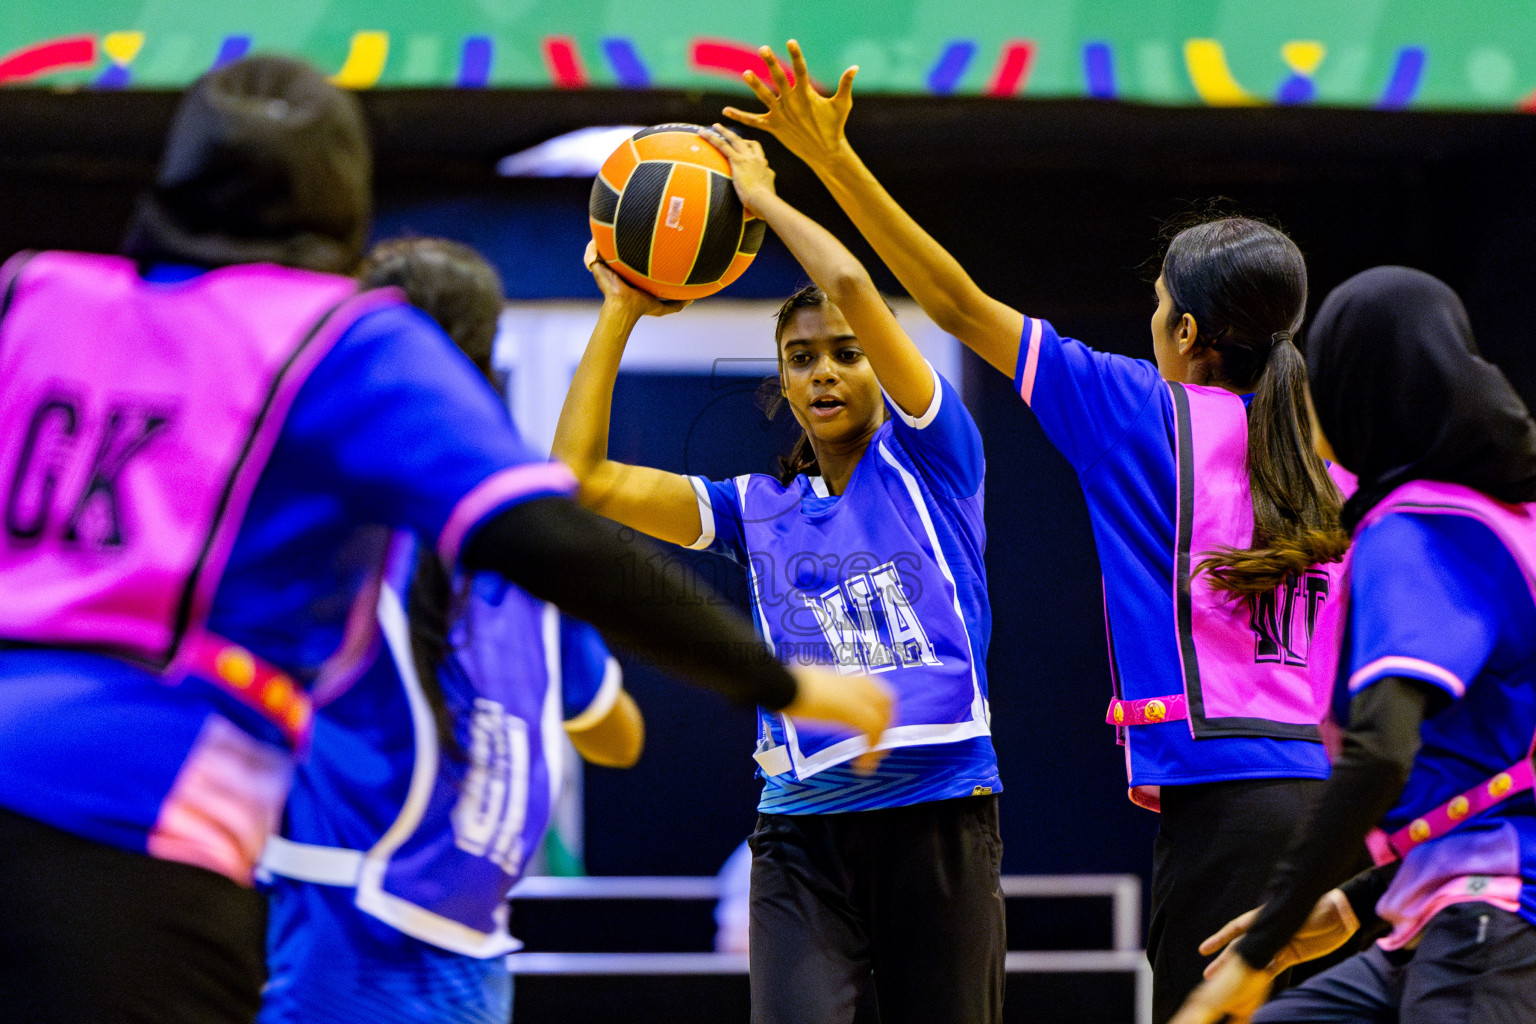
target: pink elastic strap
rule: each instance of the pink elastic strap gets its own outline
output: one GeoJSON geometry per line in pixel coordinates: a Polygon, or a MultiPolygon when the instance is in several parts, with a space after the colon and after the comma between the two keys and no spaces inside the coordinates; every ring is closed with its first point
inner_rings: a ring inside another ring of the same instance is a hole
{"type": "Polygon", "coordinates": [[[1367,845],[1379,865],[1404,856],[1413,849],[1432,839],[1445,835],[1466,820],[1518,794],[1532,789],[1535,782],[1531,760],[1525,759],[1417,818],[1406,827],[1387,835],[1374,829],[1373,836],[1380,836],[1376,845],[1372,845],[1372,835],[1367,837],[1367,845]],[[1385,845],[1387,857],[1382,861],[1377,845],[1385,845]]]}
{"type": "Polygon", "coordinates": [[[570,469],[558,462],[527,464],[506,469],[490,476],[461,499],[452,512],[439,537],[437,549],[445,564],[456,564],[464,538],[490,511],[515,500],[539,494],[568,494],[577,490],[577,481],[570,469]]]}
{"type": "Polygon", "coordinates": [[[1186,695],[1180,694],[1129,701],[1114,699],[1110,702],[1105,723],[1117,726],[1135,726],[1161,723],[1162,722],[1187,720],[1188,714],[1186,695]]]}
{"type": "Polygon", "coordinates": [[[1365,838],[1365,843],[1375,865],[1379,867],[1389,864],[1398,859],[1396,852],[1392,849],[1390,838],[1386,832],[1379,828],[1373,828],[1365,838]]]}
{"type": "Polygon", "coordinates": [[[303,750],[307,747],[312,725],[313,709],[309,696],[286,672],[240,645],[205,630],[199,630],[188,634],[180,646],[175,663],[165,678],[174,682],[190,674],[215,685],[258,713],[277,727],[296,749],[303,750]]]}

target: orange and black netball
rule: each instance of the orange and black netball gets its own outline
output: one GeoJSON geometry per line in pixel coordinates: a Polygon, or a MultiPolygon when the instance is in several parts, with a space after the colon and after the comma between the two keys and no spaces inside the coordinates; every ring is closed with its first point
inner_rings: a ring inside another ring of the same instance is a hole
{"type": "Polygon", "coordinates": [[[766,224],[746,212],[733,188],[728,160],[699,134],[705,129],[693,124],[666,124],[643,129],[621,144],[603,165],[593,184],[589,205],[590,226],[600,257],[631,284],[664,299],[696,299],[715,293],[741,276],[760,248],[766,224]]]}

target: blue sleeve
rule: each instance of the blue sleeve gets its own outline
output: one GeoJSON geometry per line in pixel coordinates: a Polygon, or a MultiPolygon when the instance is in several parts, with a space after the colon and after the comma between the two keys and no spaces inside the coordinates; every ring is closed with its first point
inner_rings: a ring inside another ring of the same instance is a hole
{"type": "MultiPolygon", "coordinates": [[[[330,485],[361,521],[411,528],[430,542],[436,542],[465,498],[504,470],[544,462],[520,438],[501,399],[430,318],[414,308],[402,306],[379,309],[359,319],[320,362],[299,392],[279,443],[303,453],[311,472],[328,474],[330,485]]],[[[477,519],[520,499],[570,491],[568,487],[552,486],[535,471],[523,483],[480,503],[477,519]]],[[[461,524],[461,534],[474,524],[461,524]]]]}
{"type": "Polygon", "coordinates": [[[746,557],[740,498],[736,480],[711,481],[701,477],[688,477],[697,497],[702,530],[699,540],[687,547],[696,550],[707,550],[722,554],[744,562],[746,557]]]}
{"type": "Polygon", "coordinates": [[[938,492],[954,498],[966,498],[975,494],[982,485],[985,469],[982,440],[973,418],[960,399],[958,391],[935,370],[935,391],[928,410],[918,417],[909,416],[887,398],[895,437],[938,492]]]}
{"type": "Polygon", "coordinates": [[[1046,436],[1081,475],[1124,437],[1164,384],[1155,366],[1148,361],[1095,351],[1077,340],[1061,338],[1049,322],[1026,317],[1014,383],[1015,389],[1035,413],[1046,436]]]}
{"type": "Polygon", "coordinates": [[[1392,513],[1360,532],[1354,545],[1349,612],[1349,690],[1352,695],[1389,675],[1423,680],[1458,699],[1495,656],[1502,642],[1514,640],[1531,625],[1517,618],[1522,608],[1528,621],[1533,614],[1530,592],[1513,557],[1487,525],[1465,515],[1392,513]]]}
{"type": "Polygon", "coordinates": [[[562,614],[560,620],[561,667],[563,719],[569,724],[593,724],[605,716],[612,707],[622,686],[622,672],[595,628],[586,623],[562,614]]]}

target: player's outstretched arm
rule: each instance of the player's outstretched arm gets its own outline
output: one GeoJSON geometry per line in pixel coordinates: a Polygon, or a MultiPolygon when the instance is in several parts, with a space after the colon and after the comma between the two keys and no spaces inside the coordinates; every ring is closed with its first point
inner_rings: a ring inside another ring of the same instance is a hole
{"type": "Polygon", "coordinates": [[[923,356],[896,320],[862,264],[830,232],[776,195],[773,173],[758,142],[743,139],[718,124],[705,135],[723,153],[731,164],[733,183],[744,205],[772,228],[799,263],[848,320],[883,389],[908,416],[920,417],[931,407],[936,381],[923,356]]]}
{"type": "Polygon", "coordinates": [[[760,49],[773,81],[766,83],[749,70],[744,79],[768,110],[754,114],[728,106],[722,113],[741,123],[768,131],[811,167],[891,271],[937,325],[960,340],[998,370],[1013,377],[1024,323],[1024,315],[984,293],[954,258],[901,208],[856,155],[843,132],[852,104],[851,89],[857,66],[844,71],[834,97],[822,97],[813,87],[799,43],[791,40],[787,45],[796,81],[791,87],[781,63],[770,47],[760,49]]]}
{"type": "Polygon", "coordinates": [[[628,285],[597,257],[594,245],[589,245],[584,259],[605,298],[589,343],[577,368],[560,414],[551,454],[571,468],[579,483],[578,502],[595,512],[654,537],[686,546],[698,540],[702,530],[695,491],[686,477],[648,467],[629,465],[607,459],[607,451],[613,390],[622,355],[631,331],[643,315],[664,315],[685,308],[687,302],[666,302],[628,285]]]}

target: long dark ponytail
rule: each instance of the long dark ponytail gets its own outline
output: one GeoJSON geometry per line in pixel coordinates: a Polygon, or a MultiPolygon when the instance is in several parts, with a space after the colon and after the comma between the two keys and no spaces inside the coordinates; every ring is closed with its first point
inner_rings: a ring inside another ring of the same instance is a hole
{"type": "MultiPolygon", "coordinates": [[[[813,284],[803,287],[786,299],[776,314],[775,345],[781,373],[763,382],[758,395],[768,419],[773,419],[787,403],[782,384],[782,352],[779,347],[783,334],[792,318],[799,310],[825,308],[830,301],[820,288],[813,284]]],[[[777,480],[786,486],[799,475],[820,475],[819,464],[807,433],[803,429],[788,455],[778,457],[777,480]]]]}
{"type": "MultiPolygon", "coordinates": [[[[473,249],[448,239],[410,238],[382,242],[370,252],[358,274],[364,287],[401,287],[411,303],[433,317],[488,380],[493,380],[491,353],[503,299],[502,283],[494,268],[473,249]]],[[[454,727],[460,710],[449,707],[437,672],[450,647],[450,630],[464,596],[454,593],[448,569],[428,546],[419,554],[407,600],[413,663],[434,716],[440,746],[450,757],[464,757],[454,727]]]]}
{"type": "Polygon", "coordinates": [[[1338,525],[1341,496],[1315,449],[1314,429],[1307,409],[1306,366],[1293,340],[1301,326],[1308,294],[1303,256],[1289,237],[1272,226],[1245,217],[1225,217],[1188,227],[1172,238],[1163,260],[1162,278],[1173,305],[1170,327],[1187,312],[1195,321],[1198,334],[1219,357],[1222,384],[1253,395],[1248,410],[1248,469],[1254,526],[1250,548],[1226,548],[1206,553],[1196,571],[1209,573],[1216,588],[1252,600],[1312,565],[1339,559],[1349,543],[1338,525]]]}

